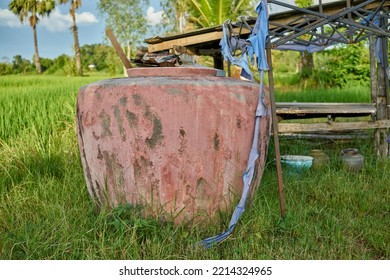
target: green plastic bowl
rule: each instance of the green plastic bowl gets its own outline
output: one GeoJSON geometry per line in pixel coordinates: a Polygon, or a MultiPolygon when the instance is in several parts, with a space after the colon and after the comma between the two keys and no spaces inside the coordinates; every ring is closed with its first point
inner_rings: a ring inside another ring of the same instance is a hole
{"type": "Polygon", "coordinates": [[[289,171],[293,173],[297,173],[298,174],[306,170],[310,169],[313,163],[313,157],[309,156],[295,155],[284,155],[282,156],[281,157],[281,161],[283,165],[287,167],[289,171]]]}

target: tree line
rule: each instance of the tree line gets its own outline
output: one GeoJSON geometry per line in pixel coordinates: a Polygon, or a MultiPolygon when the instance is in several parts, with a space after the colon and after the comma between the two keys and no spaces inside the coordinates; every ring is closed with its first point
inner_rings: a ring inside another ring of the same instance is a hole
{"type": "Polygon", "coordinates": [[[35,67],[38,74],[42,74],[42,68],[41,61],[38,48],[37,27],[40,17],[49,16],[54,9],[56,5],[69,4],[69,11],[72,18],[72,24],[71,28],[74,38],[75,61],[76,63],[77,75],[82,75],[81,59],[80,54],[80,49],[78,39],[78,34],[76,22],[76,11],[82,4],[82,0],[57,0],[57,2],[54,0],[12,0],[9,4],[9,10],[15,14],[19,19],[22,23],[28,21],[33,31],[34,47],[34,57],[35,67]]]}
{"type": "MultiPolygon", "coordinates": [[[[122,70],[122,65],[120,61],[112,47],[104,44],[88,44],[80,47],[80,54],[82,69],[83,73],[90,71],[101,71],[113,74],[120,74],[122,70]]],[[[41,73],[50,74],[73,76],[77,75],[77,67],[74,58],[65,54],[63,54],[53,59],[40,57],[41,73]]],[[[26,74],[37,73],[36,64],[25,58],[20,55],[15,55],[12,59],[5,57],[2,58],[0,62],[0,75],[17,74],[26,74]]],[[[33,61],[35,61],[35,57],[33,57],[33,61]]]]}

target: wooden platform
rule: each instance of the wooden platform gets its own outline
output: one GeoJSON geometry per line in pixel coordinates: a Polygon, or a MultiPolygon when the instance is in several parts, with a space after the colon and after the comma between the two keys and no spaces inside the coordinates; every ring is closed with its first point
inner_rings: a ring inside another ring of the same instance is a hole
{"type": "Polygon", "coordinates": [[[388,128],[390,127],[390,120],[375,120],[376,110],[375,104],[367,103],[310,103],[294,102],[290,103],[284,102],[276,103],[276,113],[280,121],[278,124],[278,129],[281,134],[301,133],[334,132],[349,131],[369,129],[388,128]],[[309,118],[326,118],[324,122],[316,123],[284,123],[283,120],[296,119],[307,119],[309,118]],[[373,120],[371,121],[362,121],[340,122],[336,121],[336,117],[358,117],[361,116],[371,116],[373,120]]]}
{"type": "Polygon", "coordinates": [[[295,102],[290,103],[286,102],[276,102],[276,112],[278,117],[283,120],[288,119],[328,117],[326,118],[347,117],[370,116],[374,116],[376,112],[376,108],[374,103],[317,103],[295,102]]]}

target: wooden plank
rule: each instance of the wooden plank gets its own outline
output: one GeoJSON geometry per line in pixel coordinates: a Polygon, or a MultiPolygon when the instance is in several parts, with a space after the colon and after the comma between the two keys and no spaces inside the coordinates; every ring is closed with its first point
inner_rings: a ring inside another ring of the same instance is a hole
{"type": "Polygon", "coordinates": [[[150,38],[145,39],[144,42],[150,44],[155,44],[160,43],[164,41],[167,41],[186,37],[204,34],[205,33],[209,33],[215,31],[222,31],[222,26],[216,26],[212,27],[204,28],[192,30],[184,33],[180,33],[169,35],[163,37],[157,36],[150,38]]]}
{"type": "Polygon", "coordinates": [[[337,123],[339,122],[323,123],[310,124],[290,123],[279,123],[279,132],[282,133],[310,132],[333,131],[339,131],[356,130],[367,129],[390,128],[390,120],[380,120],[375,122],[372,121],[368,122],[343,122],[337,123]]]}
{"type": "Polygon", "coordinates": [[[302,119],[324,117],[329,117],[333,118],[340,117],[347,117],[370,116],[376,116],[376,108],[375,104],[367,103],[311,103],[301,102],[303,103],[295,102],[291,103],[285,102],[280,102],[276,104],[277,115],[281,119],[302,119]]]}
{"type": "MultiPolygon", "coordinates": [[[[214,31],[201,34],[196,34],[186,37],[178,38],[164,41],[159,43],[153,44],[148,44],[148,52],[155,52],[172,49],[176,45],[185,47],[187,46],[221,40],[223,33],[222,31],[214,31]]],[[[242,29],[241,34],[248,34],[251,32],[247,29],[242,29]]],[[[235,28],[234,31],[239,33],[239,28],[235,28]]]]}
{"type": "Polygon", "coordinates": [[[342,140],[361,139],[369,139],[373,137],[368,133],[344,133],[340,132],[336,133],[327,133],[321,132],[323,133],[284,133],[280,135],[284,138],[291,139],[317,139],[338,140],[342,140]]]}
{"type": "Polygon", "coordinates": [[[126,69],[132,68],[132,65],[126,56],[123,50],[120,46],[113,33],[111,29],[107,28],[106,30],[106,34],[110,40],[116,52],[126,69]]]}
{"type": "MultiPolygon", "coordinates": [[[[377,3],[372,3],[367,5],[365,8],[365,9],[369,10],[374,9],[378,6],[378,2],[380,2],[380,0],[379,0],[377,1],[375,2],[377,3]]],[[[385,1],[383,7],[389,7],[390,5],[390,1],[385,1]]]]}
{"type": "Polygon", "coordinates": [[[221,31],[213,31],[213,32],[181,38],[169,40],[156,44],[149,44],[148,47],[148,51],[151,52],[155,52],[172,49],[175,45],[181,46],[185,47],[186,46],[217,40],[222,38],[223,32],[221,31]]]}
{"type": "Polygon", "coordinates": [[[374,114],[376,111],[375,104],[369,103],[320,103],[298,102],[277,102],[276,105],[277,110],[277,114],[332,114],[374,114]]]}

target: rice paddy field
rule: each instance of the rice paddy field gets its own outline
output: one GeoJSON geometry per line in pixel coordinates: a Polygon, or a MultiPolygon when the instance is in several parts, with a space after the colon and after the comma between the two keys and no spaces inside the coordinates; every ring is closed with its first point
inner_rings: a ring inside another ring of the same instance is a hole
{"type": "MultiPolygon", "coordinates": [[[[87,191],[79,155],[75,125],[75,98],[80,87],[97,80],[109,78],[103,75],[84,77],[28,76],[0,76],[0,259],[26,260],[113,259],[161,259],[165,260],[220,259],[356,259],[373,260],[390,258],[390,160],[375,158],[372,139],[354,139],[346,141],[290,139],[280,138],[281,154],[307,154],[313,149],[323,149],[330,157],[330,164],[319,169],[311,169],[299,176],[284,174],[284,183],[287,214],[285,218],[280,218],[276,173],[272,141],[269,149],[268,162],[258,192],[246,210],[232,235],[225,241],[207,250],[195,245],[202,239],[223,232],[229,223],[230,214],[221,214],[219,221],[212,225],[192,227],[178,226],[156,219],[140,217],[132,207],[124,205],[114,209],[106,209],[96,212],[87,191]],[[365,163],[362,171],[356,174],[344,169],[339,159],[340,150],[349,147],[357,148],[364,155],[365,163]]],[[[309,91],[297,93],[278,92],[276,97],[277,101],[369,102],[367,90],[358,88],[341,91],[309,91]]]]}

